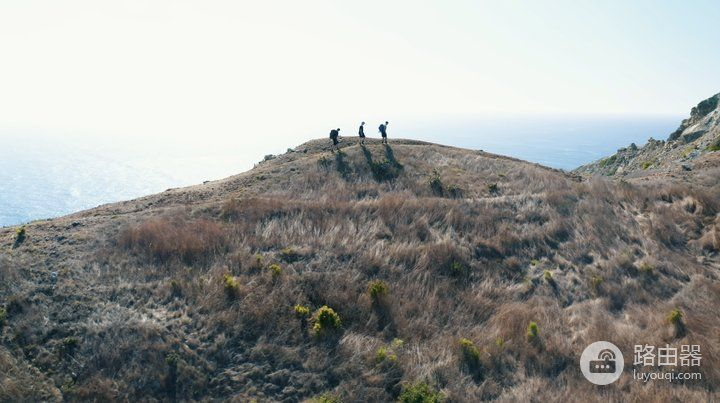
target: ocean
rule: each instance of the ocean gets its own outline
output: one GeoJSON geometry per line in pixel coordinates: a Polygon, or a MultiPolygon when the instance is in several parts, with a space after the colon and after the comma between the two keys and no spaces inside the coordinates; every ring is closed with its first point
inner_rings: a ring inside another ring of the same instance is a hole
{"type": "MultiPolygon", "coordinates": [[[[211,141],[184,141],[180,139],[159,139],[109,140],[87,134],[61,135],[46,132],[0,129],[0,226],[12,226],[39,219],[51,218],[108,203],[160,192],[169,188],[185,186],[223,178],[249,169],[266,154],[279,153],[310,138],[325,137],[325,132],[297,138],[294,144],[267,141],[250,145],[240,137],[233,142],[211,141]]],[[[395,137],[411,138],[506,155],[556,168],[569,170],[611,154],[632,142],[640,146],[650,137],[663,139],[679,125],[680,117],[532,118],[504,118],[457,121],[440,121],[401,125],[391,121],[388,132],[391,140],[395,137]]],[[[355,129],[347,128],[343,133],[354,133],[355,129]]]]}

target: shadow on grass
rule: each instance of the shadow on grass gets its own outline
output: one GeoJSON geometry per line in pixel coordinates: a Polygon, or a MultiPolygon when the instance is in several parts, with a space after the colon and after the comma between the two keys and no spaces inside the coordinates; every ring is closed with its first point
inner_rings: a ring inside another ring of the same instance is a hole
{"type": "Polygon", "coordinates": [[[387,145],[384,146],[386,159],[381,162],[374,162],[371,153],[364,145],[361,145],[362,151],[367,162],[372,172],[374,178],[377,182],[392,181],[398,177],[402,169],[402,165],[395,159],[392,149],[387,145]]]}
{"type": "Polygon", "coordinates": [[[346,154],[341,151],[337,151],[335,155],[336,168],[342,178],[349,181],[350,177],[351,169],[349,164],[345,158],[346,154]]]}

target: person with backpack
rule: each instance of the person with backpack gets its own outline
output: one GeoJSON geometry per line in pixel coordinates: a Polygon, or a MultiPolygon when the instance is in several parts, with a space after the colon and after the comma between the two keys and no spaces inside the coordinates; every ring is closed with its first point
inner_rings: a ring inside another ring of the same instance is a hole
{"type": "Polygon", "coordinates": [[[330,138],[333,142],[333,146],[337,148],[339,152],[339,142],[338,138],[339,136],[340,128],[335,129],[331,130],[330,134],[330,138]]]}
{"type": "Polygon", "coordinates": [[[380,125],[379,127],[379,131],[381,134],[383,141],[382,139],[382,143],[387,144],[387,133],[386,133],[388,122],[386,121],[385,123],[380,125]]]}
{"type": "Polygon", "coordinates": [[[360,144],[363,145],[364,145],[365,137],[364,130],[364,126],[365,122],[361,122],[361,126],[360,124],[358,133],[360,138],[360,144]]]}

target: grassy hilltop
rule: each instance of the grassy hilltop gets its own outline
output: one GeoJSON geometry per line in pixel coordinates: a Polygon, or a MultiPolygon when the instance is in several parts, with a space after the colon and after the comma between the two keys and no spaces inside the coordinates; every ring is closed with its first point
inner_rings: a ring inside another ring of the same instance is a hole
{"type": "Polygon", "coordinates": [[[328,140],[312,140],[237,176],[25,225],[22,235],[14,227],[0,230],[0,400],[176,400],[231,399],[239,401],[384,401],[409,398],[411,394],[441,397],[447,401],[508,400],[664,400],[697,401],[717,399],[720,380],[720,281],[719,164],[713,153],[707,153],[705,165],[683,173],[682,177],[656,176],[620,181],[578,176],[498,155],[408,140],[393,141],[388,147],[371,140],[363,149],[354,139],[344,139],[342,153],[330,153],[328,140]],[[588,343],[609,340],[624,349],[627,372],[632,370],[632,345],[698,344],[702,345],[702,381],[640,383],[627,374],[610,386],[598,387],[583,379],[577,360],[588,343]]]}

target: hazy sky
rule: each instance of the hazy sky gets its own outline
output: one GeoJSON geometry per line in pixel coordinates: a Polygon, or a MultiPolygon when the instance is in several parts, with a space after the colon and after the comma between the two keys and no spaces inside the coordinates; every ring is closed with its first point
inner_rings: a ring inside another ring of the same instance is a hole
{"type": "Polygon", "coordinates": [[[72,1],[0,0],[0,127],[81,133],[122,138],[228,138],[286,143],[297,139],[325,136],[334,125],[353,132],[358,120],[402,122],[498,114],[684,114],[700,100],[720,91],[720,4],[716,1],[387,1],[177,1],[72,1]]]}

